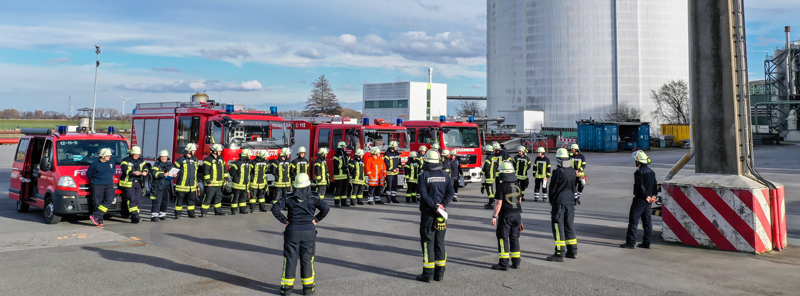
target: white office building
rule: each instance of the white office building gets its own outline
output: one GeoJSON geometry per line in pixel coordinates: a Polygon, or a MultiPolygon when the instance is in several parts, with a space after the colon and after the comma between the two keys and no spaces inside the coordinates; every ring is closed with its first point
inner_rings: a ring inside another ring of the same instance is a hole
{"type": "Polygon", "coordinates": [[[544,127],[576,127],[575,120],[591,118],[600,119],[607,110],[623,105],[639,107],[644,110],[646,121],[654,107],[649,92],[670,81],[682,79],[688,82],[689,72],[688,29],[688,0],[492,0],[487,0],[487,110],[490,117],[498,116],[500,110],[531,110],[544,111],[544,127]]]}
{"type": "Polygon", "coordinates": [[[372,83],[363,85],[363,97],[364,105],[362,113],[371,120],[378,119],[383,119],[393,123],[399,118],[406,120],[436,120],[441,115],[447,115],[447,85],[439,83],[413,82],[393,82],[391,83],[372,83]]]}

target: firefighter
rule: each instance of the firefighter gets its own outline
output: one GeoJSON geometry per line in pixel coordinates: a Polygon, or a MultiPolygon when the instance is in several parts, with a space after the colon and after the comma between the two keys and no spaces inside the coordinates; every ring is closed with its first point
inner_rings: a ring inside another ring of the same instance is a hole
{"type": "Polygon", "coordinates": [[[346,143],[342,141],[338,143],[336,152],[333,157],[334,175],[334,207],[341,207],[340,206],[349,207],[347,201],[348,197],[347,188],[349,182],[348,180],[349,156],[346,150],[346,143]]]}
{"type": "Polygon", "coordinates": [[[328,148],[320,148],[317,154],[317,157],[314,163],[314,173],[317,189],[317,193],[320,197],[320,198],[324,199],[326,194],[329,183],[329,173],[326,159],[328,152],[328,148]]]}
{"type": "Polygon", "coordinates": [[[572,162],[572,166],[576,171],[577,175],[576,184],[576,189],[574,195],[575,203],[580,206],[581,203],[580,198],[585,185],[585,174],[586,160],[584,156],[580,153],[580,149],[578,144],[572,144],[570,148],[571,149],[570,158],[572,162]]]}
{"type": "Polygon", "coordinates": [[[197,145],[193,143],[188,143],[184,150],[185,154],[179,158],[174,163],[175,167],[179,169],[178,175],[175,177],[176,183],[175,189],[176,193],[176,203],[174,208],[175,212],[175,219],[179,219],[185,204],[187,207],[187,213],[189,218],[195,218],[195,206],[198,193],[199,195],[198,182],[198,174],[201,164],[200,160],[194,156],[197,149],[197,145]]]}
{"type": "Polygon", "coordinates": [[[351,206],[356,205],[352,202],[357,201],[357,205],[364,205],[363,200],[363,192],[365,191],[366,183],[366,177],[365,166],[363,158],[364,152],[362,149],[357,149],[354,154],[354,158],[350,160],[349,167],[349,180],[351,188],[350,197],[351,206]]]}
{"type": "Polygon", "coordinates": [[[291,154],[291,150],[288,148],[283,148],[280,153],[277,159],[271,162],[271,172],[275,177],[273,196],[271,201],[274,204],[281,198],[288,194],[291,188],[290,170],[291,164],[289,158],[291,154]]]}
{"type": "Polygon", "coordinates": [[[500,174],[497,180],[497,197],[491,222],[493,226],[497,226],[496,230],[496,234],[498,241],[499,263],[491,266],[492,269],[505,271],[510,267],[516,269],[520,266],[521,256],[519,241],[520,231],[524,229],[521,219],[521,203],[523,189],[521,188],[517,179],[518,171],[511,162],[505,161],[500,165],[500,174]],[[512,264],[509,266],[509,258],[512,264]]]}
{"type": "Polygon", "coordinates": [[[463,175],[463,173],[460,162],[458,159],[456,150],[454,148],[450,153],[451,158],[450,163],[451,167],[450,172],[451,177],[453,181],[454,196],[452,202],[459,202],[458,197],[459,185],[460,179],[463,175]]]}
{"type": "Polygon", "coordinates": [[[496,155],[501,156],[500,160],[503,161],[511,161],[512,159],[509,154],[497,141],[493,141],[492,145],[494,149],[496,155]]]}
{"type": "Polygon", "coordinates": [[[398,177],[402,164],[400,156],[401,156],[398,150],[398,141],[391,141],[389,147],[385,153],[383,158],[386,165],[386,184],[390,199],[387,198],[387,203],[399,203],[396,198],[398,186],[398,177]]]}
{"type": "Polygon", "coordinates": [[[406,177],[405,181],[407,185],[406,196],[406,203],[417,203],[418,185],[418,178],[419,172],[421,168],[421,164],[417,158],[417,152],[410,152],[409,158],[404,166],[404,174],[406,177]]]}
{"type": "Polygon", "coordinates": [[[441,162],[443,169],[441,169],[450,175],[452,167],[451,164],[450,154],[450,150],[448,149],[442,149],[440,153],[441,158],[441,162]]]}
{"type": "Polygon", "coordinates": [[[267,151],[262,150],[257,153],[256,157],[252,162],[253,167],[251,173],[250,182],[249,189],[250,187],[249,210],[250,214],[255,211],[256,204],[258,204],[260,212],[267,212],[266,198],[268,191],[268,182],[267,175],[270,165],[267,159],[267,151]]]}
{"type": "Polygon", "coordinates": [[[369,205],[378,204],[383,204],[381,197],[381,192],[386,176],[386,166],[382,156],[380,154],[380,149],[377,147],[373,147],[370,153],[371,153],[370,157],[365,160],[365,169],[367,176],[367,184],[369,188],[368,195],[369,193],[368,202],[369,205]]]}
{"type": "Polygon", "coordinates": [[[442,150],[439,143],[433,143],[431,147],[432,152],[433,151],[437,151],[441,156],[442,150]]]}
{"type": "Polygon", "coordinates": [[[221,152],[224,147],[220,144],[213,144],[210,155],[203,160],[203,165],[204,189],[205,193],[202,203],[202,207],[200,217],[206,216],[212,205],[214,209],[214,214],[221,216],[226,214],[221,209],[222,204],[223,188],[229,177],[225,161],[221,156],[221,152]]]}
{"type": "Polygon", "coordinates": [[[326,202],[310,189],[311,184],[309,176],[304,173],[300,173],[295,178],[293,185],[295,189],[291,194],[283,196],[272,206],[271,210],[276,219],[286,226],[284,233],[284,262],[281,283],[281,295],[291,295],[295,279],[296,269],[298,260],[300,261],[301,277],[304,295],[312,295],[315,291],[315,273],[313,264],[315,255],[316,235],[316,226],[328,213],[330,209],[326,202]],[[288,218],[282,212],[285,206],[288,210],[288,218]]]}
{"type": "Polygon", "coordinates": [[[545,154],[547,150],[543,147],[539,147],[537,150],[538,155],[534,161],[534,171],[533,173],[535,181],[534,196],[534,201],[538,201],[539,197],[541,196],[543,202],[548,200],[547,186],[548,180],[551,175],[551,166],[549,158],[545,154]]]}
{"type": "Polygon", "coordinates": [[[130,216],[132,223],[139,223],[141,219],[140,214],[139,206],[142,195],[143,183],[142,179],[148,175],[146,165],[147,165],[141,157],[141,148],[138,146],[133,146],[130,151],[129,156],[122,160],[120,167],[122,172],[119,182],[119,186],[123,193],[123,204],[130,216]]]}
{"type": "Polygon", "coordinates": [[[168,204],[172,191],[172,181],[178,174],[169,174],[169,171],[175,167],[169,160],[169,152],[166,150],[161,150],[159,154],[159,159],[156,161],[151,169],[151,174],[155,179],[152,185],[151,194],[151,221],[156,222],[166,219],[166,213],[168,204]]]}
{"type": "Polygon", "coordinates": [[[90,182],[93,201],[93,204],[96,209],[90,217],[91,221],[98,226],[104,226],[103,217],[115,200],[114,177],[116,170],[116,166],[114,162],[110,160],[113,153],[110,148],[101,148],[98,154],[99,158],[92,163],[88,169],[86,175],[90,182]]]}
{"type": "Polygon", "coordinates": [[[242,149],[238,160],[230,161],[228,164],[230,171],[231,180],[233,191],[231,198],[231,215],[236,215],[237,207],[240,214],[248,214],[248,200],[251,193],[249,191],[249,186],[251,182],[250,178],[253,172],[253,164],[250,158],[250,149],[242,149]]]}
{"type": "Polygon", "coordinates": [[[450,175],[444,172],[438,151],[432,150],[427,153],[424,159],[423,171],[419,178],[420,206],[421,217],[420,222],[420,240],[423,252],[423,274],[417,275],[416,280],[426,282],[433,280],[440,281],[444,280],[446,260],[445,239],[447,219],[440,214],[438,210],[445,211],[454,196],[450,175]]]}
{"type": "Polygon", "coordinates": [[[643,151],[639,151],[634,155],[635,163],[637,169],[634,174],[634,183],[633,192],[634,196],[629,214],[629,221],[626,242],[619,246],[622,248],[635,249],[634,245],[636,242],[636,234],[639,219],[641,219],[644,232],[643,242],[635,247],[650,249],[652,228],[651,215],[651,204],[657,200],[657,180],[654,171],[648,167],[650,160],[648,156],[643,151]]]}
{"type": "Polygon", "coordinates": [[[290,176],[293,180],[299,173],[304,173],[309,174],[308,167],[310,162],[305,158],[306,154],[306,147],[302,146],[298,148],[297,157],[291,163],[291,172],[290,176]]]}
{"type": "Polygon", "coordinates": [[[419,147],[419,154],[418,154],[420,158],[425,156],[428,150],[427,146],[422,145],[422,146],[419,147]]]}
{"type": "Polygon", "coordinates": [[[486,152],[485,159],[482,171],[483,179],[481,193],[487,193],[489,199],[488,203],[483,207],[486,209],[494,209],[494,199],[495,195],[493,186],[495,182],[495,178],[497,174],[497,170],[499,165],[499,157],[497,157],[494,151],[494,147],[488,144],[484,149],[486,152]]]}
{"type": "Polygon", "coordinates": [[[551,218],[555,247],[555,251],[554,255],[546,257],[547,261],[563,262],[564,257],[575,259],[577,258],[577,239],[573,228],[575,199],[574,198],[575,183],[577,179],[577,175],[576,171],[569,163],[570,156],[565,148],[558,148],[556,155],[558,164],[552,175],[552,180],[548,187],[548,193],[550,198],[551,210],[551,218]]]}
{"type": "MultiPolygon", "coordinates": [[[[525,191],[529,185],[528,172],[531,166],[531,162],[527,155],[527,149],[523,146],[518,146],[518,155],[514,157],[515,174],[518,181],[518,185],[521,190],[521,200],[524,201],[525,191]]],[[[535,194],[535,200],[538,200],[536,193],[535,194]]]]}

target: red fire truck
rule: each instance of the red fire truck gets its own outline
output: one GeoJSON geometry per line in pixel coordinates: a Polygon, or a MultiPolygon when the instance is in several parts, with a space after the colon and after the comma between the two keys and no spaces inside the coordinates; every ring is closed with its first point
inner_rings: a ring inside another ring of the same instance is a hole
{"type": "MultiPolygon", "coordinates": [[[[114,177],[115,188],[121,175],[119,165],[128,154],[128,145],[125,137],[113,133],[113,127],[109,128],[109,133],[67,133],[67,126],[59,126],[57,134],[49,129],[21,129],[24,135],[20,139],[14,158],[10,179],[9,198],[17,201],[17,212],[27,212],[31,206],[42,208],[44,222],[48,224],[57,224],[64,215],[90,215],[93,208],[90,196],[90,186],[86,173],[91,163],[99,158],[98,154],[101,148],[109,148],[113,151],[111,159],[117,166],[117,171],[114,177]]],[[[108,213],[120,212],[121,206],[120,189],[115,189],[116,197],[108,213]]]]}
{"type": "Polygon", "coordinates": [[[458,122],[446,121],[446,116],[441,116],[439,121],[407,121],[403,124],[409,131],[411,142],[411,150],[418,151],[421,146],[425,146],[430,149],[432,143],[439,143],[441,149],[453,149],[457,151],[460,163],[462,168],[467,169],[464,176],[465,182],[482,182],[481,173],[483,158],[482,144],[478,127],[471,119],[466,122],[458,122]]]}
{"type": "MultiPolygon", "coordinates": [[[[315,117],[311,118],[298,118],[288,119],[293,123],[295,130],[295,142],[292,148],[293,154],[301,145],[309,148],[309,161],[313,161],[313,157],[320,148],[328,148],[330,152],[327,157],[328,167],[333,167],[333,156],[340,141],[347,143],[347,152],[352,156],[356,149],[365,149],[365,158],[369,156],[369,150],[373,147],[379,147],[383,153],[387,150],[391,141],[397,141],[402,163],[406,162],[410,153],[409,136],[407,129],[402,125],[402,121],[398,120],[398,124],[393,125],[381,119],[375,119],[371,125],[368,118],[362,118],[362,125],[349,123],[350,118],[332,117],[315,117]]],[[[402,174],[398,184],[405,184],[402,174]]],[[[333,170],[330,170],[332,180],[333,170]]]]}

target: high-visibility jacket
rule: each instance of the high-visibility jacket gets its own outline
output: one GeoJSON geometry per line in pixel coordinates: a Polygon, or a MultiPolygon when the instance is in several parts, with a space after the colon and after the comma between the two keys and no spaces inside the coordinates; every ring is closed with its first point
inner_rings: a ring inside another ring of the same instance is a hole
{"type": "Polygon", "coordinates": [[[169,172],[174,166],[170,161],[162,162],[158,159],[152,166],[150,174],[154,178],[151,187],[150,193],[151,199],[155,199],[158,194],[164,190],[168,190],[171,183],[171,180],[166,179],[165,174],[169,172]]]}
{"type": "Polygon", "coordinates": [[[249,186],[250,182],[250,178],[252,174],[253,170],[253,165],[251,161],[248,156],[240,156],[239,160],[231,161],[229,163],[229,173],[231,177],[232,187],[233,189],[242,190],[247,190],[249,186]]]}
{"type": "Polygon", "coordinates": [[[221,157],[214,157],[213,155],[209,155],[203,162],[203,174],[205,186],[216,187],[220,187],[224,185],[225,179],[229,177],[229,176],[224,159],[221,157]]]}
{"type": "Polygon", "coordinates": [[[518,155],[514,157],[515,171],[516,177],[520,180],[524,180],[528,179],[528,171],[531,166],[531,162],[529,158],[525,155],[518,155]]]}
{"type": "Polygon", "coordinates": [[[346,180],[348,177],[349,159],[348,155],[344,149],[337,149],[337,150],[333,158],[334,180],[346,180]]]}
{"type": "Polygon", "coordinates": [[[122,160],[120,167],[122,172],[119,183],[119,187],[129,188],[132,187],[134,180],[141,180],[140,176],[135,176],[133,172],[146,172],[146,167],[145,169],[146,164],[142,158],[134,159],[130,156],[129,156],[122,160]]]}
{"type": "Polygon", "coordinates": [[[275,177],[275,187],[285,188],[286,187],[290,187],[291,183],[290,170],[291,164],[288,157],[284,156],[279,156],[279,158],[271,162],[271,166],[272,172],[275,177]]]}
{"type": "Polygon", "coordinates": [[[366,185],[366,179],[365,164],[361,157],[356,156],[350,160],[349,167],[349,173],[350,173],[349,177],[353,185],[366,185]]]}
{"type": "Polygon", "coordinates": [[[371,156],[366,159],[365,164],[365,169],[367,176],[367,184],[370,186],[381,186],[384,184],[384,180],[387,174],[386,171],[386,166],[383,157],[375,157],[371,156]]]}
{"type": "Polygon", "coordinates": [[[404,170],[405,178],[406,182],[411,183],[418,183],[419,177],[420,172],[422,164],[417,158],[409,158],[409,159],[404,166],[404,170]]]}
{"type": "Polygon", "coordinates": [[[500,162],[500,157],[495,155],[494,153],[487,153],[484,158],[485,159],[482,171],[483,179],[483,184],[494,184],[495,178],[498,174],[498,170],[500,162]]]}
{"type": "Polygon", "coordinates": [[[549,158],[545,156],[537,157],[534,161],[534,178],[539,179],[549,179],[551,175],[551,166],[549,158]]]}
{"type": "Polygon", "coordinates": [[[577,176],[578,177],[583,177],[585,176],[585,172],[586,162],[584,155],[579,153],[577,154],[570,153],[570,159],[572,162],[572,168],[576,170],[577,176]]]}
{"type": "Polygon", "coordinates": [[[250,184],[250,189],[263,189],[267,188],[267,184],[268,182],[267,177],[267,173],[269,169],[269,163],[265,158],[256,157],[252,162],[253,167],[251,171],[250,184]]]}
{"type": "Polygon", "coordinates": [[[198,189],[197,174],[201,164],[198,158],[192,155],[192,156],[188,158],[184,155],[177,159],[174,163],[175,167],[179,169],[179,171],[175,179],[176,181],[176,185],[175,190],[181,192],[190,192],[198,189]]]}
{"type": "Polygon", "coordinates": [[[326,159],[323,157],[317,157],[314,164],[314,175],[316,182],[317,186],[325,186],[329,184],[329,173],[326,159]]]}
{"type": "Polygon", "coordinates": [[[292,180],[300,173],[304,173],[308,174],[309,172],[308,170],[309,162],[306,158],[302,158],[298,156],[298,157],[291,162],[290,171],[290,176],[292,180]]]}
{"type": "Polygon", "coordinates": [[[442,171],[444,171],[449,175],[451,175],[451,168],[452,170],[451,160],[448,158],[442,158],[441,161],[441,163],[443,167],[442,171]]]}
{"type": "Polygon", "coordinates": [[[393,150],[389,150],[385,152],[383,158],[386,165],[387,175],[398,175],[400,171],[394,172],[395,169],[399,169],[401,166],[401,157],[400,159],[401,154],[395,149],[393,150]]]}

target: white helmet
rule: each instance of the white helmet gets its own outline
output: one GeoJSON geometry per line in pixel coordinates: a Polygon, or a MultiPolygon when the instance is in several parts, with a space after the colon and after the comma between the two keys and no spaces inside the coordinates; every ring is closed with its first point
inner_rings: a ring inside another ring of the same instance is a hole
{"type": "Polygon", "coordinates": [[[260,150],[259,152],[258,150],[257,156],[261,158],[267,158],[268,154],[266,150],[260,150]]]}
{"type": "Polygon", "coordinates": [[[356,156],[363,156],[365,154],[363,149],[357,149],[355,153],[356,156]]]}
{"type": "Polygon", "coordinates": [[[371,151],[370,152],[371,154],[376,155],[380,154],[380,148],[376,147],[373,147],[371,151]]]}
{"type": "Polygon", "coordinates": [[[540,147],[537,149],[537,153],[546,153],[546,149],[544,147],[540,147]]]}
{"type": "Polygon", "coordinates": [[[168,150],[161,150],[159,154],[159,157],[169,157],[170,155],[168,150]]]}
{"type": "Polygon", "coordinates": [[[519,146],[518,149],[518,151],[525,153],[527,153],[527,151],[526,147],[522,146],[519,146]]]}
{"type": "Polygon", "coordinates": [[[515,173],[514,166],[511,162],[507,161],[505,161],[501,163],[499,171],[501,173],[515,173]]]}
{"type": "Polygon", "coordinates": [[[577,144],[572,144],[570,147],[570,149],[572,149],[580,151],[579,145],[577,144]]]}
{"type": "Polygon", "coordinates": [[[295,178],[293,184],[292,184],[294,188],[302,188],[309,187],[311,184],[308,174],[304,173],[299,173],[295,178]]]}
{"type": "Polygon", "coordinates": [[[193,143],[186,144],[185,151],[189,152],[190,151],[197,151],[197,145],[193,143]]]}
{"type": "Polygon", "coordinates": [[[389,147],[395,147],[395,148],[399,146],[397,145],[399,145],[397,141],[391,141],[389,145],[389,147]]]}
{"type": "Polygon", "coordinates": [[[138,146],[133,146],[130,151],[130,154],[133,155],[140,155],[141,153],[141,148],[138,146]]]}
{"type": "Polygon", "coordinates": [[[429,150],[428,149],[427,146],[420,146],[419,151],[423,153],[424,155],[425,151],[429,150]]]}
{"type": "Polygon", "coordinates": [[[454,149],[453,148],[450,152],[451,157],[452,156],[456,156],[458,154],[456,150],[454,149]]]}
{"type": "Polygon", "coordinates": [[[240,156],[245,156],[249,157],[250,155],[250,150],[248,149],[242,149],[240,156]]]}
{"type": "Polygon", "coordinates": [[[220,144],[215,144],[213,145],[211,150],[217,152],[219,152],[223,150],[223,146],[220,144]]]}
{"type": "Polygon", "coordinates": [[[300,148],[299,146],[298,153],[306,153],[307,149],[306,151],[306,147],[302,146],[300,148]]]}
{"type": "Polygon", "coordinates": [[[344,148],[348,145],[343,141],[340,141],[337,145],[338,148],[344,148]]]}
{"type": "Polygon", "coordinates": [[[424,159],[425,162],[432,163],[439,163],[440,161],[440,156],[438,152],[434,150],[430,150],[425,156],[424,159]]]}
{"type": "Polygon", "coordinates": [[[106,148],[102,148],[101,150],[100,148],[99,155],[101,157],[110,156],[114,155],[113,154],[111,150],[112,149],[106,148]]]}
{"type": "Polygon", "coordinates": [[[493,148],[496,150],[497,150],[501,149],[501,145],[497,142],[495,140],[492,144],[493,148]]]}
{"type": "Polygon", "coordinates": [[[441,156],[450,156],[450,150],[446,149],[445,149],[441,152],[441,156]]]}
{"type": "Polygon", "coordinates": [[[434,143],[433,145],[432,143],[432,149],[440,149],[440,145],[438,143],[434,143]]]}
{"type": "Polygon", "coordinates": [[[412,153],[411,151],[409,157],[414,157],[414,158],[418,156],[417,152],[412,151],[412,153]]]}

